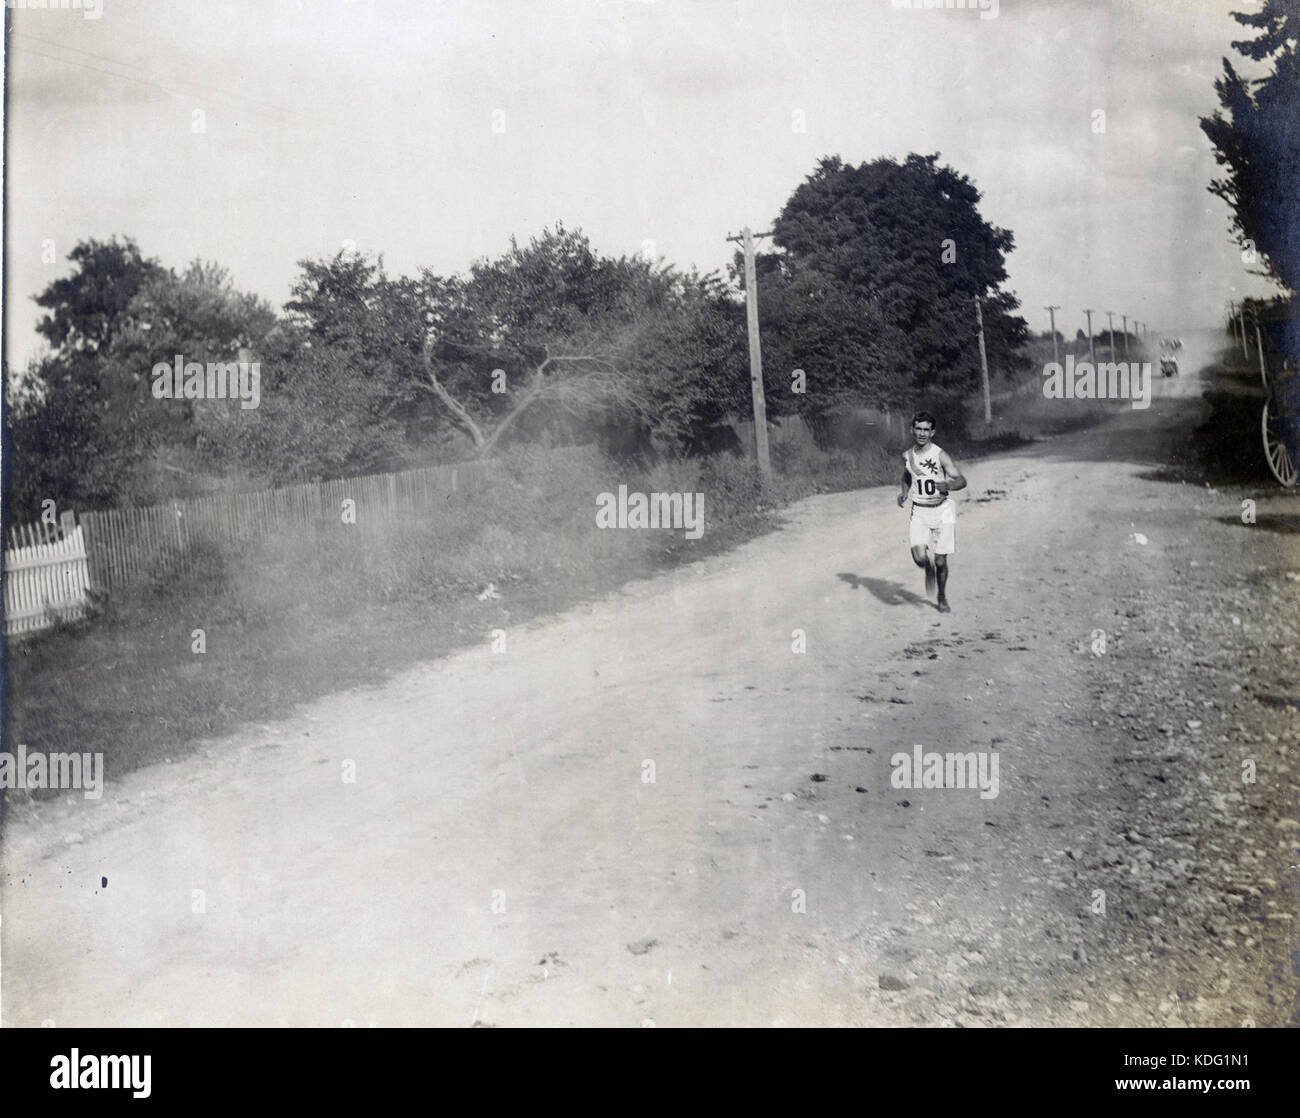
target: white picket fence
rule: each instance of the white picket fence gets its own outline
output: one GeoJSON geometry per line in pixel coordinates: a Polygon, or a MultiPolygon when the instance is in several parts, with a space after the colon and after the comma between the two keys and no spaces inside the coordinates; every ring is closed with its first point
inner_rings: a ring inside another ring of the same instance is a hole
{"type": "Polygon", "coordinates": [[[64,531],[60,536],[43,539],[33,536],[26,542],[18,542],[22,537],[11,537],[16,545],[5,549],[3,587],[4,613],[4,635],[11,636],[38,631],[53,626],[57,620],[73,620],[84,616],[88,603],[87,593],[90,587],[89,565],[83,528],[77,526],[64,531]]]}
{"type": "MultiPolygon", "coordinates": [[[[196,547],[206,542],[227,545],[279,533],[319,530],[324,524],[339,525],[341,503],[350,499],[362,530],[385,520],[427,520],[440,516],[452,492],[485,489],[499,474],[501,463],[496,460],[469,460],[371,476],[347,478],[253,492],[221,493],[204,497],[172,500],[155,506],[60,514],[58,525],[46,522],[9,525],[4,554],[4,634],[19,635],[51,627],[58,620],[73,620],[87,613],[89,589],[108,595],[145,578],[169,571],[185,575],[194,571],[196,547]]],[[[594,452],[591,446],[551,448],[545,458],[587,457],[594,452]]]]}

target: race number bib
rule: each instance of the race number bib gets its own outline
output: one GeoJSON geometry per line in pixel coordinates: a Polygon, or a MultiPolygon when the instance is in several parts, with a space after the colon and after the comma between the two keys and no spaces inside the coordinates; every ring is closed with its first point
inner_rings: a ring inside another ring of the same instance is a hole
{"type": "Polygon", "coordinates": [[[935,456],[929,456],[923,460],[916,459],[915,453],[909,450],[907,456],[908,469],[912,477],[912,492],[915,500],[927,505],[938,505],[946,496],[940,488],[943,479],[942,468],[935,456]]]}

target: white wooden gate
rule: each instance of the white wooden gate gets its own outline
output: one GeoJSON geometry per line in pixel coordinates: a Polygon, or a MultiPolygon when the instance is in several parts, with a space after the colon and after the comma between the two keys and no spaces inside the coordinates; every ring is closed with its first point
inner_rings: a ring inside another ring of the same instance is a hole
{"type": "Polygon", "coordinates": [[[9,636],[32,632],[50,627],[58,620],[71,620],[84,616],[88,604],[87,595],[90,585],[86,546],[82,526],[66,529],[60,538],[17,546],[4,551],[3,595],[4,603],[4,635],[9,636]]]}

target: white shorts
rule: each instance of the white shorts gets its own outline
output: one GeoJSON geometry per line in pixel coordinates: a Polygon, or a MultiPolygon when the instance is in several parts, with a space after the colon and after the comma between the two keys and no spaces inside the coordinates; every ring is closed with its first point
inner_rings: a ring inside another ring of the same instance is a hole
{"type": "Polygon", "coordinates": [[[930,507],[913,504],[909,528],[909,546],[913,548],[928,548],[936,555],[947,555],[955,552],[955,503],[949,498],[938,506],[930,507]]]}

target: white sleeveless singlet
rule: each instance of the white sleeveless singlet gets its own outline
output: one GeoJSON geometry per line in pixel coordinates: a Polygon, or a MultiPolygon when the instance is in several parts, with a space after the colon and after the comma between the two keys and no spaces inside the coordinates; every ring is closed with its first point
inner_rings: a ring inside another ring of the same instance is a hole
{"type": "Polygon", "coordinates": [[[912,478],[911,493],[914,506],[929,507],[936,507],[947,500],[947,495],[939,491],[938,483],[944,480],[944,470],[940,457],[942,450],[935,443],[930,443],[923,452],[917,453],[914,447],[908,449],[904,455],[906,467],[912,478]]]}

